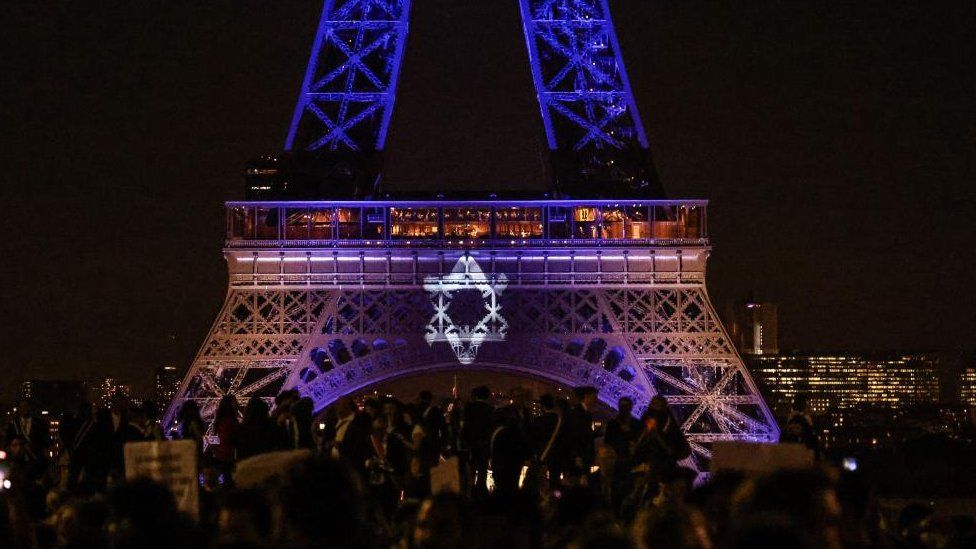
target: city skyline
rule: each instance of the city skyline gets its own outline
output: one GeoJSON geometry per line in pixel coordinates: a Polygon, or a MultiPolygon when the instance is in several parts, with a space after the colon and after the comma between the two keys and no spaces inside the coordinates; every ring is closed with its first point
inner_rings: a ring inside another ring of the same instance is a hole
{"type": "MultiPolygon", "coordinates": [[[[973,296],[964,281],[974,265],[964,253],[973,203],[967,192],[973,134],[959,122],[971,118],[972,102],[956,78],[970,62],[953,45],[971,8],[960,3],[937,16],[914,6],[875,13],[866,4],[838,14],[822,8],[756,4],[743,13],[701,4],[669,5],[620,1],[611,3],[662,182],[670,195],[710,198],[710,231],[716,246],[709,268],[716,306],[754,290],[780,305],[781,349],[967,349],[976,319],[956,312],[972,310],[973,296]]],[[[3,305],[11,325],[2,337],[8,368],[28,376],[62,377],[79,369],[139,382],[164,362],[187,367],[224,294],[224,266],[217,252],[223,234],[222,200],[241,197],[243,162],[281,148],[320,6],[289,3],[259,8],[192,6],[187,13],[160,13],[136,3],[96,20],[70,7],[14,8],[9,21],[12,51],[2,62],[6,73],[20,76],[0,94],[17,114],[5,117],[6,192],[21,205],[4,218],[8,233],[20,236],[5,242],[4,283],[14,294],[3,305]],[[176,301],[159,299],[165,286],[181,288],[176,301]]],[[[393,122],[391,140],[403,142],[441,130],[454,116],[465,128],[494,127],[493,120],[514,121],[519,139],[531,141],[538,122],[515,120],[484,75],[466,88],[431,91],[444,111],[427,126],[393,122]],[[475,96],[486,107],[470,119],[459,118],[465,107],[447,99],[480,85],[475,96]]],[[[416,75],[405,79],[396,117],[419,120],[432,113],[419,106],[419,79],[444,76],[424,60],[438,44],[420,32],[405,60],[416,75]]],[[[499,174],[534,173],[523,158],[499,174]]],[[[490,52],[523,52],[523,43],[495,44],[490,52]]],[[[518,35],[519,29],[503,19],[487,27],[518,35]]],[[[441,70],[464,70],[444,51],[441,70]]],[[[417,167],[397,158],[404,181],[417,167]]],[[[472,137],[458,147],[483,147],[487,138],[472,137]]],[[[527,80],[527,67],[505,72],[527,80]]],[[[418,29],[431,21],[418,9],[418,29]]],[[[481,167],[452,166],[462,175],[481,167]]],[[[444,131],[440,139],[457,139],[458,132],[444,131]]]]}

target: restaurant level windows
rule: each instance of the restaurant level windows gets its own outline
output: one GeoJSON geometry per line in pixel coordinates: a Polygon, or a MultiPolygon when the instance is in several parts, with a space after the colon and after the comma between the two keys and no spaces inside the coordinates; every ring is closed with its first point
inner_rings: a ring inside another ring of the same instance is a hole
{"type": "Polygon", "coordinates": [[[344,240],[357,240],[362,238],[362,212],[360,208],[336,208],[335,213],[338,230],[338,238],[344,240]]]}
{"type": "Polygon", "coordinates": [[[439,238],[439,217],[437,208],[389,208],[391,225],[390,234],[393,239],[406,240],[414,238],[429,239],[439,238]]]}
{"type": "Polygon", "coordinates": [[[490,219],[491,213],[489,208],[443,208],[444,234],[446,238],[472,238],[476,239],[487,238],[490,233],[490,219]]]}
{"type": "Polygon", "coordinates": [[[502,239],[524,239],[543,238],[542,209],[539,207],[501,207],[496,209],[496,237],[502,239]]]}

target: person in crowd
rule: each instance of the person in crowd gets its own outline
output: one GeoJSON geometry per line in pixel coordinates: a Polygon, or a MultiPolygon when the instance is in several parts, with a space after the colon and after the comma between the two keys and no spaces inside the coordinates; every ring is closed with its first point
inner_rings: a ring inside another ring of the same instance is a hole
{"type": "Polygon", "coordinates": [[[625,396],[618,399],[618,413],[605,424],[604,443],[613,448],[619,463],[629,463],[632,451],[632,447],[641,432],[641,422],[632,416],[634,403],[631,398],[625,396]]]}
{"type": "Polygon", "coordinates": [[[4,438],[9,446],[14,439],[19,439],[25,462],[33,471],[32,476],[43,474],[49,459],[49,448],[51,444],[49,424],[41,415],[35,414],[31,400],[21,399],[18,403],[15,414],[8,424],[4,438]]]}
{"type": "Polygon", "coordinates": [[[275,406],[271,416],[274,421],[282,432],[285,443],[285,448],[290,449],[296,449],[300,447],[300,440],[301,436],[293,407],[300,401],[300,394],[294,390],[287,390],[280,393],[275,400],[275,406]]]}
{"type": "Polygon", "coordinates": [[[213,431],[217,438],[217,443],[211,446],[212,457],[218,469],[226,473],[230,472],[237,457],[237,448],[240,442],[240,432],[239,409],[237,399],[232,395],[225,395],[219,402],[214,418],[213,431]]]}
{"type": "Polygon", "coordinates": [[[468,452],[469,467],[473,483],[473,493],[478,496],[483,496],[487,494],[487,478],[489,454],[494,412],[494,408],[489,402],[491,393],[487,386],[481,386],[473,389],[471,393],[471,400],[464,409],[463,422],[461,428],[461,438],[464,449],[468,452]]]}
{"type": "Polygon", "coordinates": [[[303,397],[294,402],[292,409],[292,414],[297,432],[297,444],[295,448],[314,449],[316,445],[313,436],[313,431],[312,427],[314,403],[310,397],[303,397]]]}
{"type": "Polygon", "coordinates": [[[815,458],[820,458],[820,449],[811,415],[809,413],[807,396],[799,392],[794,398],[785,427],[781,432],[780,442],[801,443],[814,452],[815,458]]]}
{"type": "Polygon", "coordinates": [[[626,504],[631,512],[638,507],[645,505],[660,494],[661,487],[675,481],[691,481],[682,475],[678,462],[690,455],[691,449],[684,435],[669,409],[663,397],[655,396],[642,417],[644,428],[634,445],[631,472],[634,486],[626,504]]]}
{"type": "Polygon", "coordinates": [[[567,444],[571,459],[567,466],[567,475],[577,482],[590,471],[595,457],[593,421],[593,414],[597,401],[597,391],[595,387],[586,386],[575,388],[572,394],[574,398],[567,417],[567,444]]]}
{"type": "Polygon", "coordinates": [[[369,448],[364,465],[368,490],[379,503],[386,517],[392,517],[402,488],[402,473],[394,465],[396,457],[391,456],[391,449],[400,446],[399,438],[388,430],[388,415],[380,414],[372,419],[371,431],[369,435],[369,448]]]}
{"type": "Polygon", "coordinates": [[[198,449],[198,453],[202,453],[203,441],[207,429],[202,419],[198,405],[195,400],[185,400],[178,413],[178,424],[176,438],[183,440],[193,440],[196,444],[198,449]]]}
{"type": "Polygon", "coordinates": [[[505,406],[496,410],[494,426],[489,443],[490,466],[493,474],[495,493],[502,497],[507,498],[513,497],[518,492],[520,475],[523,467],[529,457],[529,445],[521,424],[518,409],[514,406],[505,406]]]}
{"type": "Polygon", "coordinates": [[[69,457],[69,475],[67,485],[68,489],[75,489],[84,476],[90,477],[91,473],[85,474],[94,451],[95,441],[97,434],[95,419],[91,403],[85,401],[79,405],[74,421],[74,425],[71,430],[72,436],[67,439],[62,439],[62,444],[69,457]]]}
{"type": "Polygon", "coordinates": [[[108,457],[108,480],[114,485],[121,484],[125,469],[124,460],[124,447],[126,443],[143,440],[142,430],[130,422],[129,403],[127,398],[121,394],[115,394],[111,401],[108,413],[102,416],[102,424],[97,426],[102,439],[103,451],[108,457]]]}
{"type": "Polygon", "coordinates": [[[591,492],[594,499],[598,501],[604,508],[615,512],[620,508],[624,498],[627,494],[627,471],[621,464],[618,456],[614,448],[605,443],[598,446],[595,455],[596,470],[588,475],[586,483],[591,492]]]}
{"type": "Polygon", "coordinates": [[[532,453],[533,464],[530,468],[530,481],[538,487],[558,487],[559,477],[562,471],[556,458],[559,454],[559,448],[562,441],[565,437],[563,416],[552,394],[546,393],[539,397],[541,413],[530,420],[528,435],[532,453]]]}
{"type": "Polygon", "coordinates": [[[159,421],[159,411],[158,404],[152,400],[145,400],[140,407],[142,420],[139,426],[145,441],[161,441],[166,439],[159,421]]]}
{"type": "Polygon", "coordinates": [[[286,441],[283,434],[271,419],[268,405],[261,397],[253,396],[248,401],[238,433],[237,442],[237,456],[238,460],[269,452],[285,448],[286,441]]]}
{"type": "MultiPolygon", "coordinates": [[[[374,452],[370,438],[373,427],[372,421],[368,415],[357,412],[354,402],[348,397],[343,397],[336,402],[336,410],[338,418],[335,430],[335,437],[329,445],[329,455],[333,458],[343,461],[359,473],[365,476],[366,468],[366,461],[374,452]]],[[[387,424],[383,423],[384,430],[387,424]]],[[[383,414],[379,414],[375,417],[379,417],[383,414]]]]}
{"type": "Polygon", "coordinates": [[[463,400],[459,398],[454,398],[447,406],[445,413],[445,440],[443,441],[442,448],[443,453],[448,456],[460,454],[461,445],[461,427],[463,422],[464,406],[463,400]]]}
{"type": "Polygon", "coordinates": [[[429,447],[436,448],[439,453],[443,445],[446,431],[445,418],[443,410],[434,403],[432,391],[424,390],[419,392],[417,403],[418,419],[427,437],[427,444],[429,447]]]}
{"type": "Polygon", "coordinates": [[[407,414],[410,418],[407,422],[413,425],[409,438],[398,436],[402,453],[405,497],[420,500],[430,495],[430,471],[439,462],[441,453],[439,445],[428,432],[425,423],[416,409],[408,409],[407,414]]]}

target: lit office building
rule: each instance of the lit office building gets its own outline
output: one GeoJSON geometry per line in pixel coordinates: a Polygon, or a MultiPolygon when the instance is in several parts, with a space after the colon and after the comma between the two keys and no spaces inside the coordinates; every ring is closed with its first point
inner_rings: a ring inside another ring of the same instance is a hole
{"type": "Polygon", "coordinates": [[[747,356],[752,372],[766,388],[770,404],[781,414],[786,414],[796,394],[803,393],[807,395],[811,413],[818,414],[858,407],[873,407],[897,409],[919,404],[937,403],[939,399],[938,358],[933,354],[895,354],[879,355],[833,354],[816,355],[805,354],[747,356]]]}
{"type": "Polygon", "coordinates": [[[976,368],[970,367],[963,370],[960,381],[960,395],[961,403],[968,406],[976,407],[976,368]]]}

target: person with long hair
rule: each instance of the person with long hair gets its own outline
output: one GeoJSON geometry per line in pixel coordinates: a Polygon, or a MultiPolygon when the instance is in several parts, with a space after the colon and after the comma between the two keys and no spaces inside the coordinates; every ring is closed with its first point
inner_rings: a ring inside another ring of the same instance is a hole
{"type": "Polygon", "coordinates": [[[287,442],[283,433],[270,417],[270,406],[261,398],[253,395],[246,404],[242,423],[240,424],[239,435],[236,442],[237,456],[239,460],[260,454],[284,449],[287,442]]]}
{"type": "Polygon", "coordinates": [[[227,472],[231,469],[236,459],[236,450],[240,433],[239,408],[236,398],[232,395],[225,395],[219,402],[214,421],[214,433],[219,441],[212,447],[212,456],[221,471],[227,472]]]}
{"type": "Polygon", "coordinates": [[[192,440],[196,442],[198,453],[202,453],[203,443],[203,438],[206,432],[206,427],[202,418],[196,401],[192,400],[186,400],[181,407],[178,416],[177,438],[184,440],[192,440]]]}

